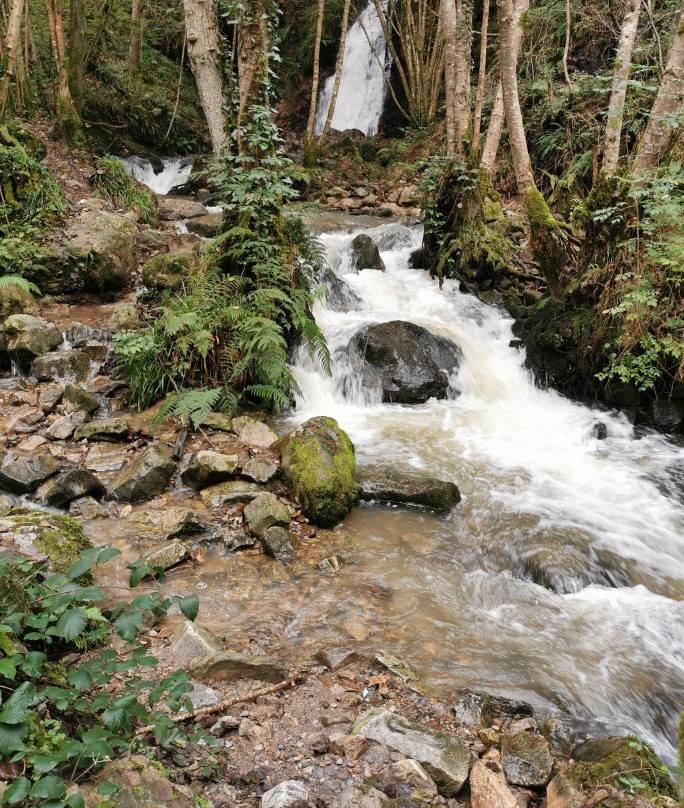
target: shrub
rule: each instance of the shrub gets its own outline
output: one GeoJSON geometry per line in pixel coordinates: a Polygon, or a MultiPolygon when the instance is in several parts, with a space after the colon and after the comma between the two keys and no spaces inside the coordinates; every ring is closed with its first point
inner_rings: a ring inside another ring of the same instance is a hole
{"type": "Polygon", "coordinates": [[[96,162],[90,181],[95,191],[96,195],[107,200],[117,207],[133,209],[139,213],[142,221],[148,224],[152,224],[156,217],[156,199],[153,193],[130,176],[121,162],[113,157],[102,157],[96,162]]]}

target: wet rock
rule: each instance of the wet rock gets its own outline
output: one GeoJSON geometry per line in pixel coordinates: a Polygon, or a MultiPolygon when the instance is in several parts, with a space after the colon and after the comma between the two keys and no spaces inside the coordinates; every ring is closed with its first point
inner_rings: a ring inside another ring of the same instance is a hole
{"type": "Polygon", "coordinates": [[[332,672],[339,670],[360,659],[358,652],[342,647],[325,648],[317,651],[314,658],[321,664],[328,668],[332,672]]]}
{"type": "Polygon", "coordinates": [[[458,487],[453,483],[415,473],[398,472],[388,469],[362,468],[357,475],[361,499],[366,500],[423,506],[441,513],[448,513],[461,499],[458,487]]]}
{"type": "Polygon", "coordinates": [[[62,342],[62,333],[56,327],[28,314],[16,314],[9,317],[4,321],[3,330],[7,351],[23,370],[28,370],[31,362],[37,357],[60,346],[62,342]]]}
{"type": "Polygon", "coordinates": [[[90,471],[84,468],[75,468],[64,472],[46,482],[38,492],[38,498],[41,503],[58,508],[64,508],[75,499],[86,496],[98,499],[104,495],[106,489],[99,479],[90,471]]]}
{"type": "Polygon", "coordinates": [[[205,213],[205,215],[193,218],[187,221],[186,224],[188,231],[202,238],[214,238],[220,234],[223,226],[223,213],[205,213]]]}
{"type": "Polygon", "coordinates": [[[381,257],[378,247],[370,236],[364,234],[360,234],[354,238],[351,244],[351,271],[354,272],[365,269],[385,270],[385,264],[381,257]]]}
{"type": "Polygon", "coordinates": [[[240,439],[245,445],[257,448],[269,448],[276,442],[278,438],[276,434],[267,424],[247,416],[232,419],[232,430],[240,439]]]}
{"type": "Polygon", "coordinates": [[[261,808],[308,808],[309,792],[304,782],[295,780],[290,780],[281,783],[272,789],[263,794],[261,801],[261,808]]]}
{"type": "Polygon", "coordinates": [[[109,518],[109,512],[96,500],[90,496],[86,496],[72,501],[69,507],[69,514],[74,518],[84,521],[89,521],[102,518],[109,518]]]}
{"type": "Polygon", "coordinates": [[[392,808],[393,804],[391,800],[384,794],[380,791],[365,783],[353,783],[346,787],[334,802],[334,808],[392,808]]]}
{"type": "Polygon", "coordinates": [[[171,529],[164,538],[164,541],[171,541],[188,537],[202,534],[211,530],[211,526],[197,511],[191,510],[187,510],[171,529]]]}
{"type": "Polygon", "coordinates": [[[279,501],[276,496],[268,492],[264,492],[257,496],[244,510],[244,518],[250,532],[260,538],[264,537],[269,529],[276,526],[287,527],[290,523],[291,519],[288,507],[279,501]]]}
{"type": "Polygon", "coordinates": [[[593,436],[598,440],[603,440],[607,439],[608,435],[608,430],[607,425],[603,422],[597,421],[593,426],[593,436]]]}
{"type": "Polygon", "coordinates": [[[110,498],[120,502],[135,502],[151,499],[164,491],[174,473],[176,465],[170,458],[167,452],[163,450],[156,444],[152,444],[142,453],[128,463],[117,476],[110,486],[109,493],[110,498]]]}
{"type": "Polygon", "coordinates": [[[90,414],[94,413],[100,406],[100,402],[97,398],[80,387],[71,384],[67,384],[64,389],[63,396],[63,400],[69,404],[69,410],[90,414]]]}
{"type": "Polygon", "coordinates": [[[412,251],[409,258],[409,267],[415,269],[425,269],[425,252],[423,248],[419,248],[412,251]]]}
{"type": "Polygon", "coordinates": [[[158,211],[160,219],[164,221],[179,221],[204,216],[207,212],[206,208],[198,201],[180,196],[168,196],[160,196],[158,200],[158,211]]]}
{"type": "Polygon", "coordinates": [[[126,301],[118,304],[115,308],[107,323],[108,329],[114,332],[137,329],[141,324],[140,318],[137,305],[133,302],[126,301]]]}
{"type": "Polygon", "coordinates": [[[241,475],[256,482],[264,484],[268,482],[278,473],[279,465],[273,461],[259,458],[253,458],[243,465],[241,471],[241,475]]]}
{"type": "Polygon", "coordinates": [[[127,440],[131,433],[131,422],[125,418],[109,418],[107,419],[96,419],[78,428],[74,436],[74,440],[81,440],[85,439],[91,441],[115,442],[127,440]]]}
{"type": "Polygon", "coordinates": [[[292,544],[294,538],[291,532],[283,527],[275,526],[269,528],[264,535],[260,537],[260,542],[264,553],[282,562],[286,562],[294,558],[296,554],[292,544]]]}
{"type": "Polygon", "coordinates": [[[518,801],[508,786],[499,766],[494,763],[487,764],[483,761],[479,760],[474,763],[469,779],[471,796],[471,808],[518,808],[518,801]]]}
{"type": "Polygon", "coordinates": [[[501,752],[502,766],[508,782],[512,784],[527,787],[537,787],[544,786],[549,782],[552,770],[553,762],[550,752],[548,743],[544,737],[530,732],[524,732],[516,735],[504,734],[502,739],[501,752]]]}
{"type": "Polygon", "coordinates": [[[164,571],[184,561],[190,557],[190,552],[186,546],[176,540],[165,545],[147,556],[143,560],[150,569],[155,571],[160,570],[164,571]]]}
{"type": "Polygon", "coordinates": [[[572,750],[572,735],[569,727],[563,720],[556,718],[552,718],[545,722],[543,728],[543,733],[547,740],[552,754],[564,757],[570,757],[572,750]]]}
{"type": "Polygon", "coordinates": [[[33,373],[39,381],[73,380],[83,381],[88,377],[90,369],[90,359],[87,354],[79,350],[56,351],[44,354],[35,359],[32,366],[33,373]]]}
{"type": "Polygon", "coordinates": [[[415,724],[382,708],[376,708],[359,716],[352,728],[352,733],[384,745],[419,762],[436,782],[441,794],[448,797],[456,795],[468,778],[470,766],[470,752],[460,740],[446,733],[415,724]]]}
{"type": "Polygon", "coordinates": [[[118,808],[179,808],[194,808],[197,804],[191,791],[184,786],[172,782],[157,763],[141,755],[137,755],[107,763],[94,780],[79,787],[79,794],[84,797],[88,808],[93,808],[102,804],[103,798],[95,792],[99,781],[112,783],[118,787],[113,797],[108,800],[118,808]]]}
{"type": "Polygon", "coordinates": [[[118,471],[122,469],[129,457],[127,448],[109,443],[99,443],[90,447],[86,456],[84,463],[85,467],[92,471],[104,473],[118,471]]]}
{"type": "Polygon", "coordinates": [[[207,507],[214,508],[223,508],[232,507],[241,503],[250,502],[263,493],[263,488],[256,484],[237,480],[239,481],[230,481],[202,490],[200,496],[207,507]]]}
{"type": "Polygon", "coordinates": [[[306,422],[280,441],[277,447],[281,451],[283,473],[304,513],[312,523],[321,527],[330,527],[345,518],[358,500],[358,487],[354,478],[355,468],[355,449],[349,438],[333,418],[319,417],[306,422]]]}
{"type": "Polygon", "coordinates": [[[684,432],[684,410],[674,402],[670,401],[660,401],[651,405],[649,416],[654,427],[660,431],[672,434],[678,434],[684,432]]]}
{"type": "Polygon", "coordinates": [[[449,373],[458,367],[462,356],[459,348],[447,339],[432,334],[420,326],[400,320],[363,327],[351,340],[348,350],[362,361],[361,372],[364,386],[379,393],[383,402],[406,404],[421,404],[432,398],[442,399],[447,397],[449,386],[449,373]]]}
{"type": "Polygon", "coordinates": [[[333,311],[342,312],[350,312],[360,307],[361,300],[346,282],[337,276],[333,270],[326,266],[319,278],[319,282],[324,288],[324,295],[327,308],[333,311]]]}
{"type": "Polygon", "coordinates": [[[0,532],[3,536],[3,544],[11,553],[39,561],[47,561],[49,568],[57,572],[62,572],[75,563],[83,550],[90,549],[93,545],[86,537],[81,526],[72,517],[36,510],[18,509],[0,518],[0,532]],[[9,549],[5,540],[10,540],[9,549]]]}
{"type": "Polygon", "coordinates": [[[229,479],[235,474],[239,458],[235,455],[226,455],[215,451],[205,450],[196,453],[191,459],[189,464],[180,475],[183,484],[198,490],[220,483],[229,479]]]}
{"type": "Polygon", "coordinates": [[[202,420],[202,426],[211,429],[218,431],[227,432],[232,432],[232,417],[222,413],[208,413],[202,420]]]}
{"type": "Polygon", "coordinates": [[[58,472],[60,468],[60,464],[58,460],[49,455],[39,455],[17,459],[11,452],[0,456],[0,488],[18,495],[34,492],[43,483],[58,472]]]}
{"type": "Polygon", "coordinates": [[[439,796],[437,786],[417,760],[405,759],[392,764],[384,769],[380,774],[379,781],[383,792],[388,796],[399,801],[400,805],[405,803],[413,808],[432,808],[439,796]]]}
{"type": "Polygon", "coordinates": [[[69,440],[74,434],[75,430],[85,423],[86,412],[74,412],[59,418],[46,430],[45,435],[49,440],[69,440]]]}
{"type": "Polygon", "coordinates": [[[147,261],[142,268],[142,281],[145,287],[158,291],[178,289],[184,281],[194,272],[198,271],[201,266],[201,260],[197,250],[189,248],[173,252],[157,255],[147,261]]]}

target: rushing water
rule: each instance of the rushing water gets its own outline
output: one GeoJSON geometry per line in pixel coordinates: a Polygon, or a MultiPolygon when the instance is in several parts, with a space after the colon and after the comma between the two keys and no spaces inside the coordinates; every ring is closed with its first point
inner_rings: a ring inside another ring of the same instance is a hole
{"type": "MultiPolygon", "coordinates": [[[[654,742],[658,750],[672,761],[677,715],[684,701],[684,510],[674,474],[683,461],[682,449],[655,433],[636,434],[624,415],[593,410],[535,386],[524,364],[524,353],[510,346],[512,321],[501,311],[459,291],[456,282],[446,282],[442,292],[426,273],[407,268],[410,252],[421,244],[421,229],[389,224],[364,229],[379,243],[387,270],[350,274],[349,247],[355,231],[322,234],[330,265],[361,300],[356,310],[340,314],[317,303],[316,314],[336,361],[330,378],[302,351],[294,368],[301,392],[294,421],[320,415],[334,416],[355,442],[359,463],[417,470],[458,483],[464,500],[449,518],[438,518],[416,510],[360,507],[344,524],[355,575],[377,583],[388,596],[361,620],[372,635],[380,624],[389,642],[430,680],[441,685],[468,684],[508,690],[615,729],[637,731],[654,742]],[[452,397],[418,406],[382,405],[360,385],[346,346],[362,325],[407,319],[455,342],[464,353],[459,373],[451,379],[452,397]],[[554,592],[532,582],[536,558],[552,571],[554,592]],[[594,427],[600,420],[607,428],[607,439],[598,441],[594,427]]],[[[350,578],[330,583],[343,604],[350,578]]],[[[305,624],[318,608],[313,601],[294,622],[305,624]]]]}
{"type": "Polygon", "coordinates": [[[148,187],[158,195],[168,195],[173,188],[184,184],[192,172],[193,160],[188,157],[165,158],[160,161],[164,167],[160,170],[156,170],[155,166],[150,160],[137,156],[133,156],[128,158],[122,159],[122,163],[134,178],[148,187]]]}
{"type": "MultiPolygon", "coordinates": [[[[371,0],[347,33],[341,79],[331,128],[340,131],[356,129],[369,136],[377,134],[386,94],[385,68],[387,57],[387,46],[382,27],[372,0],[371,0]]],[[[326,81],[319,95],[315,125],[316,134],[320,134],[324,127],[331,101],[335,77],[333,73],[326,81]]],[[[387,0],[383,0],[383,7],[387,7],[387,0]]]]}

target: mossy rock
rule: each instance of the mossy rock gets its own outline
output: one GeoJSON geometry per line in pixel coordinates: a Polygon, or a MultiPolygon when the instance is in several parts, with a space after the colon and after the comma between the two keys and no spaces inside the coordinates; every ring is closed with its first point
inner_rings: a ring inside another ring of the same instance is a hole
{"type": "Polygon", "coordinates": [[[358,488],[355,478],[355,449],[350,439],[333,418],[318,417],[308,421],[276,444],[274,448],[282,452],[283,470],[284,476],[293,489],[296,498],[304,513],[311,522],[321,527],[331,527],[346,517],[358,500],[358,488]]]}
{"type": "Polygon", "coordinates": [[[0,317],[4,319],[15,314],[35,314],[38,310],[38,304],[31,293],[17,285],[10,285],[0,288],[0,317]]]}
{"type": "Polygon", "coordinates": [[[174,290],[179,288],[184,280],[192,273],[198,270],[201,265],[201,260],[195,249],[185,249],[155,256],[145,263],[142,270],[142,277],[143,283],[147,288],[155,290],[174,290]]]}
{"type": "Polygon", "coordinates": [[[34,558],[46,557],[52,570],[62,572],[74,564],[82,551],[93,547],[92,542],[86,537],[80,524],[69,516],[26,509],[14,509],[0,519],[0,528],[5,535],[9,535],[13,541],[12,554],[34,558]]]}

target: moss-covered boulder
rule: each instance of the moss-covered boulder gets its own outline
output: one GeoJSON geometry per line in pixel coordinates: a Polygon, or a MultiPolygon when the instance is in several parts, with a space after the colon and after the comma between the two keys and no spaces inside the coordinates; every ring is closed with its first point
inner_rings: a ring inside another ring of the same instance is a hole
{"type": "Polygon", "coordinates": [[[36,313],[38,309],[38,305],[31,292],[16,285],[9,285],[4,287],[0,288],[0,318],[5,318],[15,314],[32,314],[36,313]]]}
{"type": "Polygon", "coordinates": [[[276,448],[282,452],[283,473],[304,513],[311,522],[322,527],[330,527],[345,518],[358,500],[358,488],[355,478],[355,449],[350,439],[333,418],[318,417],[308,421],[277,443],[276,448]]]}
{"type": "Polygon", "coordinates": [[[0,547],[13,554],[37,560],[47,560],[51,568],[60,573],[75,563],[83,550],[92,548],[92,544],[85,535],[79,523],[70,517],[42,511],[22,509],[15,509],[0,518],[0,547]]]}
{"type": "Polygon", "coordinates": [[[143,284],[149,289],[158,291],[167,290],[174,290],[180,287],[181,283],[192,273],[200,268],[201,260],[197,251],[193,249],[184,249],[174,252],[160,254],[149,259],[144,265],[142,271],[143,284]]]}

